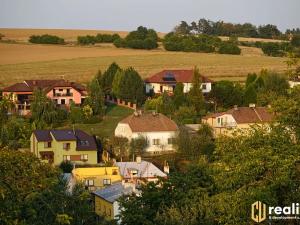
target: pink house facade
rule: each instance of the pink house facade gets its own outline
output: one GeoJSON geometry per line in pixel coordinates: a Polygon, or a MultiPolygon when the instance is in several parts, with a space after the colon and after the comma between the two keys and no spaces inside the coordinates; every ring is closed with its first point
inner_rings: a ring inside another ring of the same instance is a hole
{"type": "Polygon", "coordinates": [[[3,89],[3,96],[9,96],[15,105],[15,112],[20,115],[28,115],[30,112],[30,103],[32,99],[32,95],[35,89],[41,89],[46,93],[47,97],[53,100],[57,106],[66,107],[64,108],[68,109],[72,102],[76,105],[81,105],[87,96],[87,92],[85,87],[77,83],[67,81],[62,79],[60,80],[26,80],[21,83],[17,83],[3,89]]]}

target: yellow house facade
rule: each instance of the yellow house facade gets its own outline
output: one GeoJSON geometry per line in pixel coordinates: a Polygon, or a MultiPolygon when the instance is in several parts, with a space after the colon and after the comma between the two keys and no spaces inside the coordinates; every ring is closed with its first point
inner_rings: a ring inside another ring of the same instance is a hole
{"type": "Polygon", "coordinates": [[[101,189],[116,183],[122,181],[122,178],[120,174],[119,169],[118,167],[91,167],[87,168],[77,168],[73,169],[72,174],[76,181],[77,182],[82,182],[91,191],[98,189],[101,189]]]}
{"type": "Polygon", "coordinates": [[[32,153],[42,160],[57,166],[64,161],[69,161],[76,164],[97,164],[98,160],[97,149],[97,145],[94,137],[89,135],[81,130],[37,130],[32,133],[30,140],[30,148],[32,153]]]}

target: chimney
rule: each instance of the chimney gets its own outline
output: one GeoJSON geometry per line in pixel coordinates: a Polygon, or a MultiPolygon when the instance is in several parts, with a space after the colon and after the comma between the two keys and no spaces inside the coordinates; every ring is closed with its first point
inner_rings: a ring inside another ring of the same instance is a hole
{"type": "Polygon", "coordinates": [[[164,166],[163,171],[167,174],[169,174],[169,166],[166,160],[164,163],[164,166]]]}
{"type": "Polygon", "coordinates": [[[257,106],[255,104],[251,103],[249,104],[249,108],[255,108],[257,106]]]}
{"type": "Polygon", "coordinates": [[[234,105],[234,110],[238,110],[238,105],[234,105]]]}
{"type": "Polygon", "coordinates": [[[136,161],[139,165],[140,164],[142,160],[141,157],[142,156],[138,156],[136,157],[136,161]]]}

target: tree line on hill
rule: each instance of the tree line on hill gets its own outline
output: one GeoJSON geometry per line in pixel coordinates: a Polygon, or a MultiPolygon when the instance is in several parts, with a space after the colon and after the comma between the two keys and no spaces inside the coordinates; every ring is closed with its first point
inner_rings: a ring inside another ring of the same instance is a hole
{"type": "Polygon", "coordinates": [[[243,37],[258,38],[279,39],[283,39],[288,40],[290,35],[300,35],[300,28],[294,29],[287,29],[285,33],[283,33],[278,29],[276,25],[269,24],[265,25],[256,26],[250,23],[238,24],[231,23],[222,21],[213,21],[203,18],[198,21],[194,21],[189,24],[185,21],[181,21],[181,23],[174,28],[174,32],[181,35],[196,34],[204,34],[216,36],[230,36],[243,37]]]}
{"type": "Polygon", "coordinates": [[[207,53],[216,52],[222,54],[231,54],[240,55],[241,51],[237,44],[231,41],[222,41],[220,38],[203,34],[195,35],[179,35],[173,32],[166,35],[163,41],[164,48],[168,51],[173,51],[196,52],[202,52],[207,53]]]}
{"type": "Polygon", "coordinates": [[[121,38],[117,39],[114,41],[114,45],[118,48],[122,47],[123,48],[143,49],[148,49],[148,50],[157,48],[158,47],[158,43],[157,43],[159,39],[157,34],[155,30],[151,29],[147,29],[146,27],[140,26],[136,30],[129,33],[125,38],[121,38]]]}
{"type": "Polygon", "coordinates": [[[41,44],[65,44],[65,43],[64,39],[54,35],[45,34],[43,35],[34,35],[30,36],[29,41],[30,43],[41,44]]]}
{"type": "Polygon", "coordinates": [[[78,36],[77,39],[77,43],[81,45],[93,45],[97,43],[112,43],[116,40],[120,38],[120,35],[118,34],[100,34],[100,33],[95,36],[90,35],[82,36],[78,36]]]}

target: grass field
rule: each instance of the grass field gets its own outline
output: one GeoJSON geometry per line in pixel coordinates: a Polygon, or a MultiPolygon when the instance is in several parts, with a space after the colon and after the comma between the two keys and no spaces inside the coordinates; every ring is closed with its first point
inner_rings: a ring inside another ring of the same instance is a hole
{"type": "MultiPolygon", "coordinates": [[[[88,82],[99,69],[103,71],[107,66],[113,62],[117,62],[120,66],[125,67],[133,66],[144,78],[164,69],[189,69],[198,66],[202,74],[207,76],[215,80],[228,79],[238,81],[243,81],[248,73],[253,72],[258,72],[263,68],[274,70],[280,72],[286,69],[285,58],[265,57],[259,48],[243,47],[241,56],[197,53],[167,52],[160,47],[156,50],[146,51],[148,50],[117,49],[111,44],[102,44],[90,47],[84,47],[68,45],[64,46],[48,45],[41,45],[17,42],[16,44],[0,43],[0,88],[27,79],[55,79],[64,77],[66,79],[84,83],[88,82]]],[[[0,33],[4,33],[9,38],[23,41],[32,34],[41,34],[45,33],[56,34],[64,37],[68,39],[73,39],[78,35],[102,33],[113,33],[113,31],[70,30],[21,29],[0,29],[0,33]]],[[[117,32],[125,36],[127,32],[117,32]]]]}
{"type": "MultiPolygon", "coordinates": [[[[100,137],[111,137],[114,133],[114,131],[119,121],[133,113],[133,110],[128,108],[123,107],[114,105],[110,105],[107,109],[107,112],[104,118],[100,123],[90,124],[76,124],[74,125],[75,129],[79,129],[83,130],[92,135],[96,135],[100,137]]],[[[64,127],[61,127],[61,129],[65,128],[67,129],[71,129],[69,128],[73,126],[68,124],[64,127]]]]}
{"type": "Polygon", "coordinates": [[[25,79],[54,79],[63,77],[67,79],[85,83],[89,81],[99,69],[103,70],[110,64],[115,61],[123,67],[133,66],[144,77],[150,76],[154,73],[167,68],[172,69],[191,68],[198,66],[202,74],[216,80],[224,79],[239,80],[244,80],[246,75],[250,72],[258,72],[263,68],[278,71],[282,71],[286,69],[285,58],[279,58],[263,56],[259,49],[243,47],[242,56],[196,53],[168,52],[160,49],[151,51],[141,50],[118,49],[108,45],[96,47],[79,47],[53,46],[21,44],[6,44],[2,43],[0,46],[0,87],[23,81],[25,79]]]}

